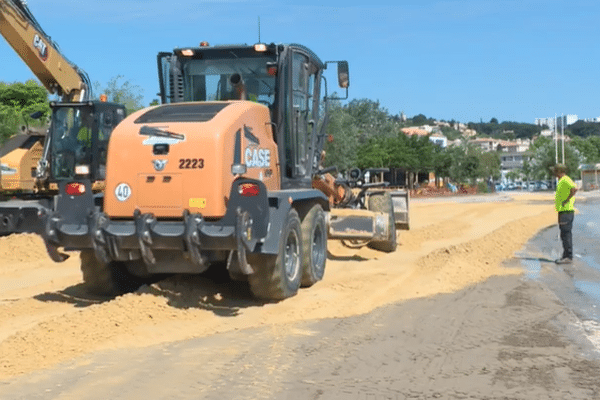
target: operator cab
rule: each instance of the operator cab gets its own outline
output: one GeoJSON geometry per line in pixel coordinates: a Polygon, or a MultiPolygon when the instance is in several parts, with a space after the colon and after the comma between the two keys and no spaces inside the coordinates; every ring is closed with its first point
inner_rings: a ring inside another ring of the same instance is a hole
{"type": "Polygon", "coordinates": [[[50,149],[50,180],[54,182],[73,179],[77,177],[87,177],[92,181],[105,180],[108,141],[114,127],[126,117],[126,111],[123,105],[112,103],[91,101],[79,103],[51,103],[52,113],[50,149]]]}
{"type": "MultiPolygon", "coordinates": [[[[325,93],[325,110],[327,103],[326,82],[322,74],[326,66],[311,50],[301,45],[266,44],[221,46],[207,46],[204,41],[200,47],[176,49],[172,52],[159,53],[158,58],[160,92],[162,104],[197,101],[220,101],[243,100],[253,101],[263,104],[269,108],[276,143],[278,147],[282,181],[281,188],[312,187],[312,177],[319,167],[325,134],[323,121],[326,111],[322,113],[320,103],[322,87],[325,93]]],[[[340,87],[344,78],[348,88],[348,73],[347,62],[339,62],[340,87]]]]}

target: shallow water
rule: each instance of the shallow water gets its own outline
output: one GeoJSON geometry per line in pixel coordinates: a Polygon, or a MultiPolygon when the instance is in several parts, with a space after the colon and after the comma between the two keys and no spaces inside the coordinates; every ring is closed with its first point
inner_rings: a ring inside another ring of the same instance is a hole
{"type": "Polygon", "coordinates": [[[577,202],[576,206],[579,212],[575,217],[573,229],[574,255],[573,265],[558,265],[553,261],[562,255],[562,246],[559,236],[558,224],[547,228],[531,239],[524,248],[517,256],[521,261],[526,271],[526,279],[533,279],[541,282],[554,292],[561,302],[565,304],[580,320],[579,329],[595,347],[600,355],[600,198],[589,198],[584,201],[577,202]]]}

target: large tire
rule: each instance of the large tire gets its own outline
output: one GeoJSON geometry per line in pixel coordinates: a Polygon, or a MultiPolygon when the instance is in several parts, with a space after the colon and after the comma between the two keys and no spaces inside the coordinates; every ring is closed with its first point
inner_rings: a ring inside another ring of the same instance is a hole
{"type": "Polygon", "coordinates": [[[368,201],[368,210],[376,212],[383,212],[389,214],[389,224],[390,228],[388,236],[385,240],[374,240],[368,243],[368,246],[373,249],[385,252],[394,252],[397,247],[397,241],[393,205],[392,199],[390,193],[384,192],[386,193],[376,193],[369,196],[368,201]]]}
{"type": "Polygon", "coordinates": [[[91,294],[103,296],[114,296],[134,291],[144,283],[143,279],[135,276],[128,271],[125,263],[113,261],[107,264],[100,261],[96,258],[94,251],[90,250],[84,250],[80,252],[81,268],[83,275],[83,279],[86,290],[91,294]]]}
{"type": "Polygon", "coordinates": [[[302,236],[300,219],[296,211],[292,208],[287,216],[282,232],[277,256],[273,255],[248,255],[248,260],[255,272],[248,276],[250,288],[255,297],[267,300],[281,300],[295,295],[300,287],[302,275],[301,267],[302,253],[302,236]]]}
{"type": "Polygon", "coordinates": [[[320,205],[316,204],[309,211],[305,216],[301,224],[302,236],[302,248],[303,252],[302,259],[302,276],[301,285],[306,288],[323,279],[327,256],[327,231],[324,211],[320,205]]]}

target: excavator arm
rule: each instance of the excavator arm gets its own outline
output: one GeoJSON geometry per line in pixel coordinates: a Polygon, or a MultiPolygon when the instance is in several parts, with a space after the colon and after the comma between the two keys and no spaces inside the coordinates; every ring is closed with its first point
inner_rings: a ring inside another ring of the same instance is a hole
{"type": "MultiPolygon", "coordinates": [[[[59,95],[62,103],[77,103],[91,100],[91,83],[86,73],[71,62],[61,53],[56,43],[46,34],[29,9],[24,0],[0,0],[0,33],[50,93],[59,95]]],[[[35,174],[35,186],[39,188],[47,186],[49,175],[50,152],[52,146],[53,136],[51,127],[48,135],[43,145],[43,151],[34,153],[28,150],[28,155],[22,155],[15,169],[19,178],[7,187],[17,190],[31,190],[30,178],[27,171],[22,170],[23,160],[30,159],[37,164],[35,174]]]]}
{"type": "Polygon", "coordinates": [[[60,95],[63,101],[74,102],[87,100],[89,96],[90,84],[86,74],[69,61],[62,55],[57,46],[41,28],[22,0],[0,0],[0,33],[50,93],[60,95]]]}

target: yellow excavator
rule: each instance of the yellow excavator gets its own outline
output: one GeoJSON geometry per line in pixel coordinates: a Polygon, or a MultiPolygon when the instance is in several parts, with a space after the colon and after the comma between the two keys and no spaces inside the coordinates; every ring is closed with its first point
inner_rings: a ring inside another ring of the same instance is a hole
{"type": "Polygon", "coordinates": [[[58,47],[43,30],[23,0],[0,0],[0,33],[50,93],[60,96],[60,102],[51,102],[52,115],[48,135],[28,129],[8,141],[0,150],[0,191],[5,194],[16,195],[36,193],[50,193],[55,186],[52,177],[61,175],[61,171],[49,172],[54,158],[59,158],[55,164],[66,165],[73,165],[73,168],[62,168],[70,174],[74,174],[75,166],[81,166],[78,172],[87,175],[95,181],[103,181],[104,167],[109,136],[113,128],[127,115],[124,106],[103,101],[91,100],[91,83],[86,73],[71,62],[61,53],[58,47]],[[77,151],[57,147],[52,139],[57,137],[59,130],[61,138],[72,134],[72,140],[80,142],[80,146],[73,146],[77,151]]]}

